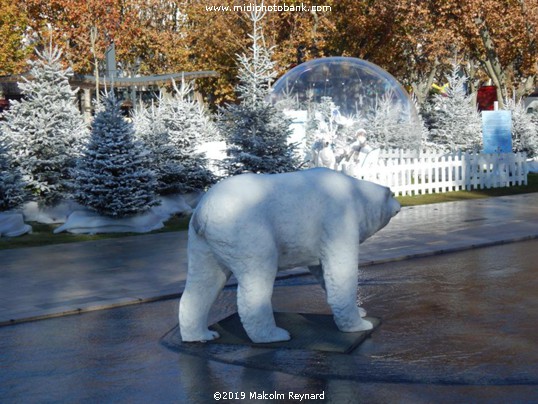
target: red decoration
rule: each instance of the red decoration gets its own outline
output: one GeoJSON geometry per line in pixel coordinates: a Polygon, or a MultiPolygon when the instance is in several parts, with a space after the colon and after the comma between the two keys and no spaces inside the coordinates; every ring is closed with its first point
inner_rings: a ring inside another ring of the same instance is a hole
{"type": "Polygon", "coordinates": [[[478,111],[490,110],[494,110],[494,102],[497,101],[497,94],[495,86],[483,86],[478,89],[477,97],[478,111]]]}

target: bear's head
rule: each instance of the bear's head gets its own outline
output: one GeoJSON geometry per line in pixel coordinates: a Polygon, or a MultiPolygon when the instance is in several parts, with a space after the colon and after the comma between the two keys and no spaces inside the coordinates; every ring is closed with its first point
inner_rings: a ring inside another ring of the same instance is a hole
{"type": "Polygon", "coordinates": [[[360,219],[360,241],[361,243],[387,225],[391,219],[400,211],[401,207],[400,203],[395,199],[393,194],[389,188],[364,180],[357,180],[359,193],[358,198],[362,208],[362,216],[360,219]]]}

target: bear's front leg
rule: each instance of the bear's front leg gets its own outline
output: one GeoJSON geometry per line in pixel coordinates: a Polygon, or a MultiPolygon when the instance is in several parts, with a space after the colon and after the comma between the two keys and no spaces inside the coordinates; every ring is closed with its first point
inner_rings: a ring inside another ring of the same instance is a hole
{"type": "Polygon", "coordinates": [[[362,318],[366,313],[365,310],[357,306],[358,270],[358,249],[352,248],[353,244],[345,243],[339,243],[326,251],[321,261],[323,276],[328,303],[332,310],[335,322],[340,331],[347,332],[353,332],[369,330],[373,328],[373,324],[362,318]],[[345,248],[346,244],[350,248],[345,248]]]}
{"type": "MultiPolygon", "coordinates": [[[[321,264],[319,265],[311,266],[307,266],[312,274],[313,274],[320,284],[322,288],[326,291],[325,282],[323,275],[322,267],[321,264]]],[[[367,313],[365,309],[359,306],[358,308],[360,316],[362,317],[366,317],[367,313]]]]}

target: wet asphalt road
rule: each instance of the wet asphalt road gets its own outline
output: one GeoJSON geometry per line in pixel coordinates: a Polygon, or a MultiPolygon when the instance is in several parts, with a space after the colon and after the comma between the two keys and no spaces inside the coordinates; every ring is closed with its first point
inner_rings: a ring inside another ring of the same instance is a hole
{"type": "MultiPolygon", "coordinates": [[[[291,402],[289,393],[323,394],[325,403],[422,403],[439,402],[538,403],[538,241],[534,240],[431,257],[371,266],[360,272],[359,300],[371,315],[382,318],[382,323],[369,339],[350,354],[281,349],[277,350],[210,344],[192,346],[181,344],[174,330],[177,324],[177,300],[169,300],[9,326],[0,327],[0,403],[111,402],[213,403],[215,393],[231,393],[236,399],[219,402],[291,402]],[[253,394],[284,394],[285,400],[251,400],[253,394]]],[[[275,310],[282,311],[328,313],[323,291],[309,276],[278,280],[274,295],[275,310]]],[[[223,292],[212,314],[215,322],[235,311],[235,290],[231,288],[223,292]]]]}

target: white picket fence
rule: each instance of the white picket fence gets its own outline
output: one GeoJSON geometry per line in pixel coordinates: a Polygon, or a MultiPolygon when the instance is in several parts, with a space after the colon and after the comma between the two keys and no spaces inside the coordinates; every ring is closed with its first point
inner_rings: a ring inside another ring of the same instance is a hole
{"type": "Polygon", "coordinates": [[[411,195],[491,188],[504,187],[516,185],[526,185],[528,172],[525,153],[510,153],[490,154],[462,152],[449,154],[432,151],[392,150],[388,151],[380,151],[377,163],[355,168],[353,172],[354,176],[390,187],[396,195],[411,195]]]}

